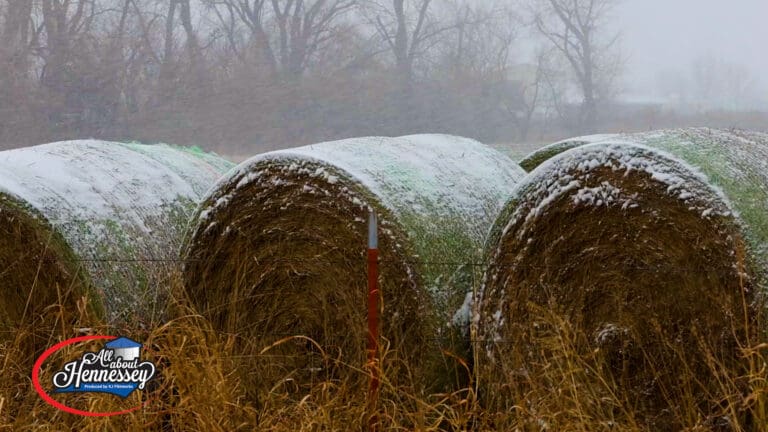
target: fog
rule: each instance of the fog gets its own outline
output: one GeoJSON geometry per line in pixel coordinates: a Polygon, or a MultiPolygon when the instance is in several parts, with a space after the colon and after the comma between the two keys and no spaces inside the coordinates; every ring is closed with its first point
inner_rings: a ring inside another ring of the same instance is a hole
{"type": "Polygon", "coordinates": [[[537,145],[580,134],[695,126],[768,129],[768,55],[768,0],[303,0],[76,0],[52,3],[48,0],[0,0],[0,149],[85,137],[119,140],[197,145],[227,154],[250,155],[255,152],[348,137],[436,132],[471,137],[487,143],[523,143],[537,145]]]}
{"type": "Polygon", "coordinates": [[[694,63],[698,59],[707,58],[744,67],[757,82],[755,89],[761,92],[760,98],[765,103],[768,92],[768,81],[765,77],[768,69],[768,0],[623,0],[615,10],[615,29],[621,32],[623,48],[626,60],[624,87],[626,93],[635,95],[649,92],[659,96],[659,75],[670,72],[689,76],[694,63]]]}

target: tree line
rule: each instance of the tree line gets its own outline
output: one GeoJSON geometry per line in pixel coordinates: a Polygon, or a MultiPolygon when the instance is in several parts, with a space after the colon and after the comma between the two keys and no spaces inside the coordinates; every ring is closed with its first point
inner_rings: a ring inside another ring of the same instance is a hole
{"type": "Polygon", "coordinates": [[[488,141],[533,140],[531,134],[554,129],[588,133],[599,127],[601,110],[610,100],[621,70],[617,36],[606,30],[613,0],[29,0],[0,0],[0,146],[6,148],[65,139],[90,138],[195,144],[234,155],[351,136],[437,132],[458,134],[488,141]]]}

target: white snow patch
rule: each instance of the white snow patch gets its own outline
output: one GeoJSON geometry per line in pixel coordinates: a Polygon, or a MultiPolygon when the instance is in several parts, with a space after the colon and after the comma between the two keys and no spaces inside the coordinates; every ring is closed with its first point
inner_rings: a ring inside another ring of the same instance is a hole
{"type": "Polygon", "coordinates": [[[159,157],[151,157],[153,151],[181,153],[163,145],[148,146],[130,145],[93,140],[82,140],[48,144],[8,151],[0,152],[0,191],[15,197],[38,209],[52,223],[77,220],[121,220],[133,224],[146,232],[145,220],[161,213],[179,197],[186,197],[196,201],[200,198],[201,191],[207,190],[220,173],[199,175],[201,170],[196,170],[194,160],[180,160],[175,170],[158,161],[159,157]],[[185,170],[191,174],[183,178],[177,171],[185,170]]]}
{"type": "Polygon", "coordinates": [[[603,205],[608,206],[617,203],[622,205],[622,207],[628,205],[629,200],[622,197],[622,191],[608,182],[607,180],[597,186],[592,188],[580,188],[572,197],[573,203],[577,205],[586,205],[599,207],[603,205]]]}
{"type": "Polygon", "coordinates": [[[600,345],[613,341],[627,334],[629,330],[625,328],[612,323],[606,323],[596,332],[594,338],[595,344],[600,345]]]}
{"type": "Polygon", "coordinates": [[[451,320],[451,324],[462,329],[465,335],[467,335],[469,331],[469,326],[471,317],[471,313],[473,301],[473,293],[469,291],[466,295],[461,307],[454,314],[451,320]]]}
{"type": "MultiPolygon", "coordinates": [[[[323,165],[316,168],[312,175],[334,184],[344,178],[360,183],[381,201],[383,205],[396,213],[431,212],[435,217],[460,216],[470,224],[469,231],[477,231],[477,219],[491,223],[515,185],[526,175],[511,159],[491,148],[469,139],[446,135],[412,135],[397,138],[383,137],[367,137],[328,142],[287,150],[277,151],[259,155],[244,162],[218,183],[215,190],[224,190],[233,178],[242,178],[241,183],[254,181],[246,174],[270,163],[283,163],[292,168],[308,164],[323,165]],[[498,206],[495,212],[488,208],[488,202],[498,206]],[[331,166],[333,174],[328,173],[331,166]]],[[[477,237],[484,236],[485,230],[477,237]]]]}

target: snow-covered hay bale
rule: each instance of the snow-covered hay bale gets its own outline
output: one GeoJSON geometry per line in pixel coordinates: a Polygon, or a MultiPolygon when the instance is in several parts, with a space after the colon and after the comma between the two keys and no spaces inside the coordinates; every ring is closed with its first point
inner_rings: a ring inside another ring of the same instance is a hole
{"type": "Polygon", "coordinates": [[[532,152],[520,160],[519,165],[528,173],[545,161],[556,155],[572,148],[579,147],[591,143],[602,141],[616,137],[618,136],[614,134],[597,134],[572,138],[560,141],[550,144],[532,152]]]}
{"type": "Polygon", "coordinates": [[[600,376],[600,371],[608,371],[610,379],[601,383],[611,390],[605,397],[621,396],[660,427],[671,406],[693,399],[706,415],[718,407],[705,405],[726,388],[729,376],[738,376],[742,366],[739,349],[754,341],[763,307],[768,236],[768,134],[700,129],[685,129],[623,135],[569,149],[540,164],[517,188],[494,227],[486,247],[489,266],[478,298],[474,325],[479,341],[480,369],[497,403],[513,405],[520,401],[504,397],[514,388],[518,395],[532,382],[557,387],[545,377],[556,339],[563,337],[562,322],[581,332],[573,338],[572,353],[602,360],[604,369],[587,370],[584,376],[600,376]]]}
{"type": "MultiPolygon", "coordinates": [[[[481,255],[482,241],[513,187],[525,173],[507,157],[473,140],[444,135],[418,135],[397,138],[375,137],[328,142],[261,155],[245,162],[223,179],[203,203],[185,255],[184,279],[191,298],[219,329],[239,336],[243,351],[257,352],[288,336],[305,336],[318,344],[303,339],[273,347],[263,356],[257,356],[251,370],[257,382],[268,388],[289,375],[301,386],[316,378],[337,378],[364,364],[366,337],[366,235],[369,208],[379,214],[380,275],[382,306],[381,331],[391,352],[387,358],[404,360],[414,374],[435,367],[434,361],[456,363],[439,355],[441,347],[463,357],[461,343],[452,343],[449,322],[468,322],[467,294],[471,291],[474,267],[481,255]],[[329,358],[349,365],[342,373],[329,358]]],[[[441,375],[443,381],[456,381],[454,376],[441,375]]]]}
{"type": "MultiPolygon", "coordinates": [[[[201,197],[231,164],[201,151],[158,145],[126,144],[89,140],[56,143],[0,152],[0,287],[4,288],[0,301],[0,339],[13,338],[18,329],[36,332],[47,341],[52,323],[62,316],[75,319],[85,306],[113,324],[155,321],[162,314],[169,270],[178,264],[178,252],[186,225],[201,197]]],[[[57,326],[69,326],[58,321],[57,326]]]]}

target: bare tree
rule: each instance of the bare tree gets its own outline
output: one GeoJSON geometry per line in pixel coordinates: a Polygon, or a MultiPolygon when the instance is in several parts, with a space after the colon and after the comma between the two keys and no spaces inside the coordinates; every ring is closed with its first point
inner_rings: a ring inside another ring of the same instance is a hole
{"type": "Polygon", "coordinates": [[[277,61],[273,52],[268,32],[265,26],[265,16],[268,11],[268,0],[206,0],[205,4],[218,18],[220,29],[226,36],[228,48],[236,55],[241,62],[246,62],[248,55],[249,47],[255,47],[257,61],[268,68],[270,74],[275,74],[277,70],[277,61]],[[248,35],[243,39],[240,33],[240,23],[247,28],[248,35]]]}
{"type": "Polygon", "coordinates": [[[546,59],[548,53],[542,50],[537,53],[535,67],[532,78],[522,83],[522,95],[519,110],[512,110],[515,121],[518,126],[520,139],[523,143],[527,141],[532,122],[535,114],[541,107],[545,98],[546,83],[550,73],[546,59]]]}
{"type": "Polygon", "coordinates": [[[29,76],[30,62],[30,53],[36,33],[32,25],[32,17],[33,3],[28,0],[7,0],[0,3],[0,49],[0,136],[13,135],[13,130],[19,130],[24,122],[29,121],[29,115],[27,111],[32,101],[29,96],[29,91],[32,83],[29,76]]]}
{"type": "Polygon", "coordinates": [[[376,31],[389,48],[394,57],[397,77],[399,82],[406,87],[411,86],[414,70],[414,65],[418,58],[438,42],[438,36],[455,27],[455,23],[438,22],[432,19],[430,7],[433,0],[419,0],[407,3],[403,0],[386,0],[382,2],[375,0],[369,0],[366,5],[375,27],[376,31]]]}
{"type": "MultiPolygon", "coordinates": [[[[637,128],[636,106],[630,105],[601,117],[620,69],[606,22],[614,0],[0,0],[0,147],[10,147],[78,137],[169,142],[217,147],[221,152],[240,154],[350,136],[405,134],[430,130],[472,137],[489,142],[552,138],[577,129],[591,131],[599,119],[604,128],[637,128]],[[527,23],[545,50],[530,58],[518,41],[527,23]],[[536,2],[536,9],[520,9],[521,2],[536,2]],[[519,16],[530,10],[534,19],[519,16]]],[[[677,71],[678,80],[667,92],[687,94],[690,101],[677,119],[709,119],[713,109],[741,110],[765,106],[756,78],[742,67],[719,60],[695,63],[692,70],[677,71]]],[[[745,127],[764,128],[764,116],[736,112],[745,127]]],[[[674,126],[674,118],[664,115],[665,126],[674,126]]]]}
{"type": "Polygon", "coordinates": [[[29,41],[32,29],[30,28],[33,2],[26,0],[6,0],[5,10],[4,10],[2,35],[4,44],[2,48],[14,50],[26,45],[29,41]]]}
{"type": "Polygon", "coordinates": [[[196,80],[195,85],[199,86],[204,79],[201,48],[199,42],[197,32],[192,23],[191,13],[191,9],[189,0],[169,0],[167,13],[165,19],[165,26],[164,47],[162,60],[163,64],[163,70],[161,74],[161,80],[165,86],[171,85],[172,81],[176,78],[174,74],[175,56],[175,41],[174,32],[176,28],[176,23],[177,15],[186,36],[186,40],[185,45],[189,62],[193,75],[196,80]]]}
{"type": "Polygon", "coordinates": [[[497,79],[506,76],[513,59],[512,51],[521,22],[513,9],[506,4],[486,4],[465,0],[458,0],[454,2],[447,18],[441,18],[445,23],[453,23],[454,29],[451,33],[451,37],[445,37],[441,38],[448,54],[448,64],[442,67],[454,72],[462,71],[488,78],[497,79]]]}
{"type": "Polygon", "coordinates": [[[583,100],[579,123],[580,132],[593,132],[597,126],[598,106],[598,97],[614,80],[618,71],[617,65],[620,61],[618,57],[610,55],[618,37],[618,33],[605,40],[602,35],[606,18],[616,3],[616,0],[539,0],[535,11],[534,22],[537,29],[567,60],[577,80],[583,100]]]}
{"type": "Polygon", "coordinates": [[[0,80],[4,81],[8,87],[20,85],[27,72],[30,49],[36,33],[32,27],[32,20],[33,2],[26,0],[6,0],[4,8],[0,8],[0,23],[2,27],[0,31],[0,80]]]}
{"type": "Polygon", "coordinates": [[[186,48],[194,80],[194,84],[199,88],[207,87],[208,79],[203,57],[203,48],[199,40],[198,33],[192,22],[192,16],[190,0],[176,0],[179,5],[179,16],[186,38],[186,48]]]}
{"type": "Polygon", "coordinates": [[[88,105],[86,101],[89,91],[94,83],[90,80],[86,80],[81,72],[87,70],[92,58],[93,46],[86,36],[90,31],[96,14],[95,0],[41,0],[43,38],[37,51],[43,62],[43,66],[40,76],[43,88],[48,98],[44,108],[45,116],[58,132],[68,136],[75,136],[81,133],[87,114],[88,105]]]}
{"type": "Polygon", "coordinates": [[[356,5],[357,0],[208,0],[206,4],[216,13],[231,49],[243,59],[245,50],[239,47],[235,21],[239,20],[249,31],[248,43],[256,47],[257,64],[266,65],[270,73],[294,80],[300,78],[308,67],[312,58],[333,36],[340,19],[356,5]]]}

